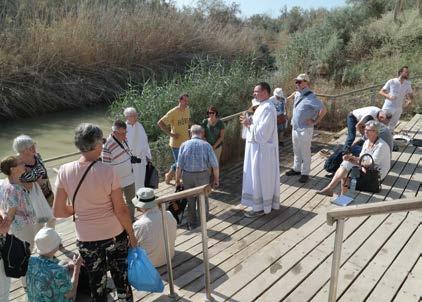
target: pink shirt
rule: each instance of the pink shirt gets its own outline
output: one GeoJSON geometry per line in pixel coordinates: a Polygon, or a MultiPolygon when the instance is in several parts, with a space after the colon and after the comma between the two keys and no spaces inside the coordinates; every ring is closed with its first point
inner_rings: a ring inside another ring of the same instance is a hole
{"type": "MultiPolygon", "coordinates": [[[[76,197],[75,206],[75,224],[77,239],[80,241],[95,241],[113,238],[123,232],[123,228],[115,215],[111,198],[111,191],[120,188],[120,183],[117,175],[114,171],[112,167],[101,162],[96,162],[90,169],[80,187],[76,197]]],[[[68,200],[72,199],[77,186],[85,171],[91,162],[83,162],[75,161],[61,166],[58,173],[56,181],[56,187],[64,189],[68,196],[68,200]]]]}

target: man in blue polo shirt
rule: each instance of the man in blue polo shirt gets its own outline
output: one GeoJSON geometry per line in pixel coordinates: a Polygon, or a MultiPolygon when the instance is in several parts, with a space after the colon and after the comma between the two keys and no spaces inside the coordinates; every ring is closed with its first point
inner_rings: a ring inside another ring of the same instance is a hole
{"type": "MultiPolygon", "coordinates": [[[[210,182],[210,169],[212,170],[213,176],[213,186],[218,188],[219,182],[219,167],[217,159],[211,145],[203,139],[204,135],[204,131],[202,127],[198,125],[192,125],[190,130],[192,138],[181,145],[179,150],[179,154],[177,162],[176,175],[176,185],[180,185],[182,178],[184,189],[187,189],[211,183],[210,182]]],[[[195,197],[188,199],[187,210],[187,215],[188,229],[192,229],[196,227],[196,212],[197,202],[195,197]]],[[[206,210],[207,216],[209,207],[207,197],[206,200],[206,210]]]]}
{"type": "Polygon", "coordinates": [[[287,176],[301,175],[299,182],[304,183],[308,181],[309,177],[311,161],[311,142],[313,134],[314,126],[319,123],[327,112],[327,110],[323,104],[309,88],[309,76],[306,74],[301,74],[295,78],[295,83],[297,91],[295,95],[293,107],[293,114],[291,122],[292,128],[292,138],[294,157],[294,161],[293,168],[286,172],[287,176]]]}

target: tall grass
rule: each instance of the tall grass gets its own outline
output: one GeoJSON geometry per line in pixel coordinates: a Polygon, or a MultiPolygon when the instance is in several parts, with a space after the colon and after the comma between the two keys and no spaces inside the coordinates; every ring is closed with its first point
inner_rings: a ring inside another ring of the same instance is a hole
{"type": "Polygon", "coordinates": [[[206,55],[213,57],[233,58],[235,55],[254,52],[253,33],[245,28],[218,24],[191,14],[179,11],[172,6],[158,1],[130,0],[124,1],[58,1],[41,1],[19,0],[3,2],[11,16],[2,16],[0,38],[0,86],[2,90],[0,97],[0,118],[6,118],[39,113],[45,111],[109,101],[124,90],[128,82],[141,83],[151,77],[165,77],[184,68],[194,57],[206,55]]]}
{"type": "Polygon", "coordinates": [[[179,94],[188,93],[190,100],[189,104],[192,122],[199,123],[206,117],[206,111],[208,106],[212,105],[217,107],[222,117],[247,109],[250,105],[254,84],[266,76],[265,72],[250,62],[250,58],[240,58],[228,65],[222,61],[214,62],[205,59],[194,61],[186,72],[164,83],[160,83],[156,81],[149,81],[141,87],[133,87],[121,95],[110,107],[111,117],[121,117],[125,107],[134,106],[141,114],[141,119],[150,140],[155,140],[162,134],[156,125],[157,121],[169,110],[177,105],[179,94]]]}

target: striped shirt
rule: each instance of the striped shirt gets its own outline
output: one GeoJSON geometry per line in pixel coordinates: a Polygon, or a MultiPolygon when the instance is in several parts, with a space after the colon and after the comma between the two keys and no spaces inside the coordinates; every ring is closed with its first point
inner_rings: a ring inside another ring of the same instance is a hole
{"type": "Polygon", "coordinates": [[[130,158],[131,154],[127,142],[125,141],[119,145],[114,138],[110,135],[107,140],[103,147],[102,156],[102,162],[112,165],[114,169],[119,178],[122,189],[123,188],[134,183],[134,178],[132,166],[130,158]]]}
{"type": "Polygon", "coordinates": [[[218,162],[214,152],[210,144],[206,141],[198,137],[193,137],[193,138],[183,143],[179,149],[179,153],[177,165],[181,170],[189,172],[200,172],[208,170],[210,168],[218,168],[218,162]]]}

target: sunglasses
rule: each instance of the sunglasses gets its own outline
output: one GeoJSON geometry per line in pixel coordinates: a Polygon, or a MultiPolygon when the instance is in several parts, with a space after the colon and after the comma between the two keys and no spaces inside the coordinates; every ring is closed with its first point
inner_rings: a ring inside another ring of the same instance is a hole
{"type": "Polygon", "coordinates": [[[298,80],[297,80],[296,79],[295,84],[300,84],[304,81],[298,80]]]}
{"type": "Polygon", "coordinates": [[[216,112],[215,112],[209,111],[211,112],[207,112],[207,115],[216,114],[216,112]]]}

